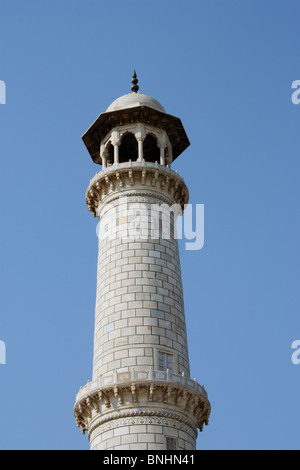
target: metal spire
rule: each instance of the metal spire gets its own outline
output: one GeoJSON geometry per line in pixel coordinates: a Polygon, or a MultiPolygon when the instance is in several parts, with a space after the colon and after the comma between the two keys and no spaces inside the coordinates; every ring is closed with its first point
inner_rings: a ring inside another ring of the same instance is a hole
{"type": "Polygon", "coordinates": [[[136,71],[134,70],[131,82],[132,84],[131,88],[132,92],[136,93],[139,89],[139,86],[137,85],[138,81],[136,73],[136,71]]]}

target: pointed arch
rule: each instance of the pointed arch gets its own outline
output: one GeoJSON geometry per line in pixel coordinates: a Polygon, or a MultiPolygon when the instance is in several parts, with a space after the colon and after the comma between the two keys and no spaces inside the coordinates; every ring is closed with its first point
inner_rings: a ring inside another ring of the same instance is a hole
{"type": "Polygon", "coordinates": [[[125,132],[121,138],[121,142],[119,150],[119,162],[121,163],[126,162],[130,160],[135,161],[138,159],[138,143],[134,134],[130,132],[125,132]]]}
{"type": "Polygon", "coordinates": [[[153,162],[154,163],[155,161],[159,162],[160,160],[160,150],[158,146],[157,139],[157,137],[152,133],[148,133],[145,138],[143,144],[143,150],[144,160],[149,162],[153,162]]]}
{"type": "Polygon", "coordinates": [[[111,141],[110,140],[107,144],[106,148],[107,152],[107,166],[109,166],[113,165],[114,161],[114,148],[111,141]]]}

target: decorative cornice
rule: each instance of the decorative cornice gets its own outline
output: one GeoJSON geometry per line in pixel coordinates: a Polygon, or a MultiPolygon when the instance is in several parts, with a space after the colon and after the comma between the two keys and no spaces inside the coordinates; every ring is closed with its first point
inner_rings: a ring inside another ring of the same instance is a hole
{"type": "Polygon", "coordinates": [[[95,176],[91,181],[86,193],[86,200],[87,206],[94,216],[99,216],[101,208],[106,204],[117,198],[130,196],[141,197],[139,196],[152,197],[169,205],[178,204],[183,210],[189,199],[188,189],[182,177],[169,168],[159,164],[142,161],[143,162],[128,162],[113,166],[99,172],[95,176]]]}
{"type": "Polygon", "coordinates": [[[165,412],[166,404],[175,419],[180,419],[190,423],[195,429],[198,428],[202,431],[203,425],[208,423],[211,408],[208,399],[200,392],[198,388],[194,388],[174,382],[163,382],[159,380],[144,381],[130,381],[123,383],[116,383],[108,386],[98,387],[79,395],[74,407],[74,414],[77,425],[81,427],[82,433],[91,429],[92,422],[96,419],[102,423],[119,417],[121,413],[127,413],[127,416],[133,416],[137,413],[152,414],[159,416],[165,412]]]}

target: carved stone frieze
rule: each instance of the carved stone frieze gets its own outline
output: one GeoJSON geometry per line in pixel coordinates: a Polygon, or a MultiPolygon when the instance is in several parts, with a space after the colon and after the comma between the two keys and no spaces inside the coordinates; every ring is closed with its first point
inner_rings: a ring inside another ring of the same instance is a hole
{"type": "Polygon", "coordinates": [[[125,412],[115,413],[110,420],[104,420],[99,417],[97,417],[91,421],[88,436],[90,441],[94,440],[99,435],[107,431],[116,429],[123,426],[132,426],[141,424],[142,425],[154,425],[170,427],[184,432],[190,435],[195,440],[197,436],[197,430],[191,422],[179,415],[165,411],[158,412],[156,411],[137,410],[131,413],[125,412]]]}
{"type": "Polygon", "coordinates": [[[107,203],[112,201],[114,198],[129,197],[134,195],[137,199],[144,196],[150,196],[158,202],[164,202],[170,205],[177,204],[183,209],[188,200],[189,196],[188,190],[182,178],[175,172],[169,168],[159,164],[142,161],[143,162],[129,162],[123,163],[109,167],[97,173],[91,181],[86,193],[86,199],[87,207],[95,217],[100,215],[101,208],[107,203]]]}

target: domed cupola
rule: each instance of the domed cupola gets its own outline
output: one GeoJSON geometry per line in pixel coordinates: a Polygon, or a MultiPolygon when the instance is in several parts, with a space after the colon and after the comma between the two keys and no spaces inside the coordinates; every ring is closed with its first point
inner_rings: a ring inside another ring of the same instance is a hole
{"type": "Polygon", "coordinates": [[[85,144],[94,162],[102,165],[104,169],[109,166],[131,161],[142,161],[156,163],[170,166],[172,161],[176,159],[190,144],[180,119],[166,113],[162,105],[155,99],[145,94],[139,92],[138,80],[135,71],[132,78],[131,93],[123,95],[112,102],[105,112],[100,115],[82,137],[85,144]]]}

